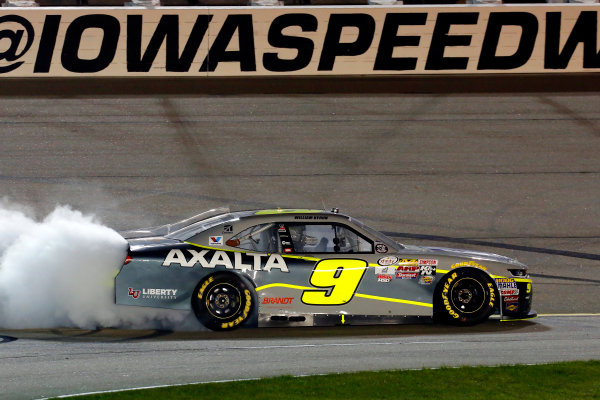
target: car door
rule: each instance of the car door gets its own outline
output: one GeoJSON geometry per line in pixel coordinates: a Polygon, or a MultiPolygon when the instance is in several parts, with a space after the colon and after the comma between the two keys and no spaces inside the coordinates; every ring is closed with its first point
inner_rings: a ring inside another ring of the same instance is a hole
{"type": "Polygon", "coordinates": [[[289,247],[284,246],[283,251],[290,255],[304,258],[313,262],[305,265],[304,283],[305,287],[301,294],[299,307],[314,313],[334,314],[343,313],[364,312],[368,310],[355,307],[361,302],[355,295],[359,292],[364,278],[368,273],[370,261],[373,259],[374,247],[373,241],[364,236],[359,234],[346,225],[340,223],[326,222],[294,222],[283,224],[280,239],[282,243],[290,243],[289,247]]]}
{"type": "Polygon", "coordinates": [[[379,316],[387,318],[394,316],[412,316],[431,315],[432,310],[430,277],[431,271],[435,271],[436,260],[404,254],[395,254],[390,247],[342,223],[288,223],[287,227],[293,247],[294,254],[303,254],[312,255],[316,260],[308,280],[310,289],[303,291],[301,299],[303,305],[312,306],[313,312],[336,313],[358,316],[379,316]]]}

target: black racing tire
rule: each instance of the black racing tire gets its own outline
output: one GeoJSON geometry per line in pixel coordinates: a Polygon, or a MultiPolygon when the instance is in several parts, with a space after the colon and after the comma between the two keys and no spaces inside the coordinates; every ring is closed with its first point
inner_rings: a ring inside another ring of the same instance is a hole
{"type": "Polygon", "coordinates": [[[434,316],[437,321],[454,325],[461,325],[465,326],[477,324],[486,320],[493,313],[499,299],[493,280],[484,272],[476,269],[465,268],[452,271],[445,275],[439,283],[435,295],[434,316]]]}
{"type": "Polygon", "coordinates": [[[216,331],[222,331],[235,329],[240,327],[251,318],[255,302],[255,298],[252,287],[243,279],[231,273],[218,273],[210,276],[199,283],[194,292],[192,298],[192,307],[198,320],[209,329],[216,331]]]}

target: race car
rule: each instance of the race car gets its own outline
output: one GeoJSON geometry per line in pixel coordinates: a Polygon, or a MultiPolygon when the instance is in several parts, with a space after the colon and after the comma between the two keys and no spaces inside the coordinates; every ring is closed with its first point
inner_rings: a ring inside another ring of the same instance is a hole
{"type": "Polygon", "coordinates": [[[401,244],[337,210],[282,209],[230,212],[226,209],[215,209],[180,222],[153,228],[122,232],[129,244],[127,256],[115,280],[116,304],[188,310],[192,310],[202,324],[212,330],[231,330],[239,327],[356,325],[432,321],[461,325],[478,324],[495,313],[502,319],[523,319],[537,316],[532,309],[532,283],[526,266],[513,259],[489,253],[401,244]]]}

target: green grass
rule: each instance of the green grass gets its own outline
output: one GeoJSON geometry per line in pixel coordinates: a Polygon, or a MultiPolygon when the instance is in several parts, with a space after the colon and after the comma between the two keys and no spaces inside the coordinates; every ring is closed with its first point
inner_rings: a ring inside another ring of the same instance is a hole
{"type": "Polygon", "coordinates": [[[368,372],[305,377],[281,377],[250,381],[203,384],[85,396],[85,399],[207,399],[283,399],[287,400],[314,399],[372,399],[376,400],[393,399],[450,399],[471,400],[510,399],[520,400],[537,399],[552,400],[579,399],[600,399],[600,361],[573,362],[531,366],[472,367],[411,370],[368,372]]]}

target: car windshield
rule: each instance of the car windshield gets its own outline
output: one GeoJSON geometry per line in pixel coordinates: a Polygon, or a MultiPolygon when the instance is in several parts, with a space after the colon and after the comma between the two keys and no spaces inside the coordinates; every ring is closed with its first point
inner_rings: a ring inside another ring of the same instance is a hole
{"type": "Polygon", "coordinates": [[[233,221],[239,219],[230,213],[228,208],[216,208],[190,218],[181,221],[174,224],[169,225],[169,234],[165,236],[168,238],[180,240],[186,240],[200,232],[204,231],[222,223],[233,221]]]}

